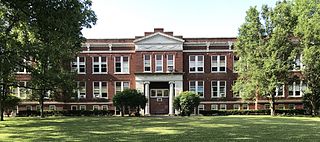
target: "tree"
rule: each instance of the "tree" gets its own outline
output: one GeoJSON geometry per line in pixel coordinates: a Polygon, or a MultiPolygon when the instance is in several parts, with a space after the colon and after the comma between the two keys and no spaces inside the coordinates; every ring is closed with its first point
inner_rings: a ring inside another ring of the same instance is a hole
{"type": "Polygon", "coordinates": [[[293,30],[295,27],[296,20],[294,16],[292,16],[292,3],[284,1],[277,3],[274,9],[264,5],[260,13],[255,7],[251,7],[247,12],[245,23],[240,27],[239,32],[238,39],[236,43],[236,54],[240,59],[236,66],[239,76],[235,85],[233,88],[235,92],[239,92],[243,99],[251,98],[255,98],[257,102],[258,97],[269,97],[271,116],[275,115],[275,98],[274,93],[277,87],[283,85],[288,81],[289,71],[292,65],[293,58],[295,55],[294,45],[292,40],[293,36],[293,30]]]}
{"type": "MultiPolygon", "coordinates": [[[[81,49],[81,44],[84,40],[81,31],[83,27],[90,28],[96,21],[96,17],[94,13],[91,9],[91,0],[62,0],[58,1],[44,0],[28,0],[24,1],[16,0],[0,0],[4,5],[15,11],[20,11],[16,17],[26,23],[30,33],[33,33],[33,37],[26,38],[28,41],[32,39],[32,44],[26,44],[27,55],[24,57],[32,57],[33,64],[31,72],[32,80],[31,79],[32,88],[34,89],[33,93],[33,97],[40,102],[41,117],[43,117],[43,111],[45,98],[48,97],[48,92],[53,93],[62,93],[67,89],[72,89],[72,87],[67,87],[60,84],[64,82],[70,82],[69,79],[74,80],[71,76],[75,74],[70,73],[70,68],[68,68],[69,64],[81,49]],[[19,17],[25,17],[22,19],[19,17]]],[[[66,92],[71,92],[70,90],[66,92]]]]}
{"type": "Polygon", "coordinates": [[[183,116],[190,116],[190,115],[194,109],[198,107],[200,103],[200,97],[194,93],[193,92],[185,91],[186,92],[182,92],[176,97],[175,97],[173,105],[175,109],[180,110],[180,114],[183,116]]]}
{"type": "Polygon", "coordinates": [[[304,102],[305,102],[309,105],[311,109],[312,115],[316,115],[317,111],[319,110],[320,104],[320,57],[320,24],[319,26],[320,20],[320,2],[311,0],[296,0],[294,4],[294,13],[298,20],[297,25],[295,29],[295,36],[299,39],[299,43],[303,50],[302,54],[303,56],[302,61],[304,66],[303,73],[309,92],[304,94],[304,102]]]}
{"type": "Polygon", "coordinates": [[[113,98],[113,104],[120,110],[121,114],[121,116],[124,116],[126,108],[127,110],[128,108],[129,114],[131,114],[132,109],[137,117],[137,114],[139,117],[140,113],[140,109],[145,108],[147,101],[147,100],[143,94],[134,89],[127,89],[123,91],[116,94],[113,98]]]}
{"type": "Polygon", "coordinates": [[[12,95],[7,95],[4,100],[4,104],[3,106],[4,112],[5,112],[9,115],[12,110],[15,110],[19,103],[21,101],[20,98],[17,97],[12,95]]]}

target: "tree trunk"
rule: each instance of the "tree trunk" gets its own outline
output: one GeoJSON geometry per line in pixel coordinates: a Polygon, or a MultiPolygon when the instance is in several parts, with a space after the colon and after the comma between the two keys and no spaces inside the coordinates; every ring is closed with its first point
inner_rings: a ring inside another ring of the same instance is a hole
{"type": "Polygon", "coordinates": [[[122,117],[124,116],[124,111],[125,107],[123,105],[120,112],[122,117]]]}
{"type": "Polygon", "coordinates": [[[258,86],[255,92],[255,110],[258,110],[258,103],[259,97],[259,93],[258,86]]]}
{"type": "Polygon", "coordinates": [[[313,103],[311,103],[312,107],[312,111],[311,109],[312,113],[312,117],[316,116],[316,105],[313,103]]]}
{"type": "Polygon", "coordinates": [[[1,95],[0,98],[0,121],[4,121],[4,107],[3,109],[4,105],[4,100],[6,93],[6,86],[4,85],[2,85],[2,91],[0,95],[1,95]]]}
{"type": "Polygon", "coordinates": [[[269,95],[271,96],[270,105],[270,114],[271,116],[275,116],[275,103],[274,105],[275,99],[273,94],[269,95]]]}

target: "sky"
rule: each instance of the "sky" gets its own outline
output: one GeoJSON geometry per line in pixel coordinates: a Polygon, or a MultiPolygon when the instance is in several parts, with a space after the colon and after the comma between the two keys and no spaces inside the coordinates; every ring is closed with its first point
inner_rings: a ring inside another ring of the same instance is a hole
{"type": "Polygon", "coordinates": [[[95,38],[99,39],[110,38],[133,38],[136,36],[142,36],[146,32],[152,32],[154,28],[164,28],[165,31],[170,31],[174,32],[174,35],[181,35],[184,37],[237,37],[238,29],[243,22],[247,11],[250,6],[256,6],[260,9],[263,4],[266,4],[270,6],[274,6],[277,0],[92,0],[92,8],[97,16],[98,20],[96,24],[90,29],[83,29],[83,35],[87,38],[95,38]]]}

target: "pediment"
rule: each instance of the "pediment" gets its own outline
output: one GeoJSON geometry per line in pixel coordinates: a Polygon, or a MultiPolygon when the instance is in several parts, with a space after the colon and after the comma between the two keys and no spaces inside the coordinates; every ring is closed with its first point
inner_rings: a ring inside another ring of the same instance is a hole
{"type": "Polygon", "coordinates": [[[181,39],[176,37],[159,32],[152,34],[135,40],[134,43],[137,44],[152,44],[150,45],[159,44],[183,44],[184,40],[181,39]]]}

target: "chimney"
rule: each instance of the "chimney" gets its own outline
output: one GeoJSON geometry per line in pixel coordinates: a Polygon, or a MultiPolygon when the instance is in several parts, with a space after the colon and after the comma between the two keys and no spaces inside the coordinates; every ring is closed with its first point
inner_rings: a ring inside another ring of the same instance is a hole
{"type": "Polygon", "coordinates": [[[154,28],[154,33],[159,32],[163,32],[165,30],[162,28],[154,28]]]}

